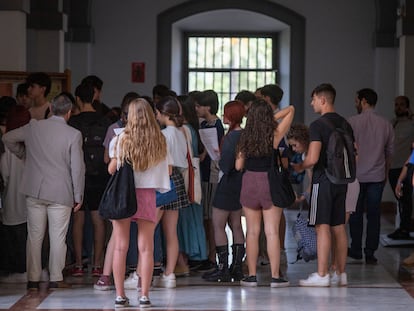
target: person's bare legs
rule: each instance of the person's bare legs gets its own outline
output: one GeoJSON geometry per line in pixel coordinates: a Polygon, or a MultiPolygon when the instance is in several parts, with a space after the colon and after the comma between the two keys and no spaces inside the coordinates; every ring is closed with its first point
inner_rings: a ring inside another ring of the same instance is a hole
{"type": "Polygon", "coordinates": [[[149,297],[149,291],[151,284],[154,262],[153,258],[154,240],[154,233],[156,224],[152,222],[145,220],[137,219],[138,233],[137,237],[139,253],[139,259],[138,272],[140,276],[141,280],[141,295],[149,297]]]}
{"type": "Polygon", "coordinates": [[[78,266],[82,266],[82,257],[83,243],[83,239],[85,216],[85,211],[81,210],[80,210],[75,213],[73,213],[73,225],[72,229],[73,243],[75,255],[75,265],[78,266]]]}
{"type": "Polygon", "coordinates": [[[331,227],[331,228],[335,242],[334,248],[335,256],[336,270],[337,274],[341,274],[341,273],[345,272],[346,261],[347,255],[347,236],[345,226],[345,224],[341,224],[343,225],[339,225],[331,227]]]}
{"type": "Polygon", "coordinates": [[[326,224],[319,224],[315,226],[317,237],[317,260],[318,274],[323,277],[328,274],[329,264],[329,260],[331,245],[331,229],[330,225],[326,224]]]}
{"type": "Polygon", "coordinates": [[[100,216],[97,210],[95,211],[91,211],[91,217],[93,225],[94,235],[94,257],[93,266],[96,267],[101,267],[102,265],[104,247],[105,239],[105,226],[104,219],[100,217],[100,216]]]}
{"type": "Polygon", "coordinates": [[[263,214],[264,228],[266,236],[267,244],[267,249],[271,268],[271,272],[272,278],[279,278],[280,258],[280,247],[279,226],[283,209],[273,206],[269,209],[263,209],[263,214]]]}
{"type": "Polygon", "coordinates": [[[164,235],[166,239],[166,253],[167,257],[165,270],[164,273],[167,276],[172,273],[173,273],[177,262],[179,251],[179,245],[177,233],[178,214],[179,216],[178,210],[163,210],[157,209],[159,210],[157,216],[158,220],[162,222],[162,226],[164,235]]]}
{"type": "Polygon", "coordinates": [[[257,275],[257,260],[258,256],[259,248],[258,244],[261,227],[262,211],[260,210],[255,210],[247,207],[243,207],[244,214],[246,218],[246,227],[247,231],[246,238],[246,255],[248,267],[249,275],[257,275]]]}
{"type": "Polygon", "coordinates": [[[116,296],[126,297],[125,292],[124,285],[126,265],[126,255],[128,250],[129,244],[130,218],[125,219],[115,220],[112,221],[113,226],[113,230],[112,237],[114,240],[113,267],[113,273],[116,292],[116,296]]]}

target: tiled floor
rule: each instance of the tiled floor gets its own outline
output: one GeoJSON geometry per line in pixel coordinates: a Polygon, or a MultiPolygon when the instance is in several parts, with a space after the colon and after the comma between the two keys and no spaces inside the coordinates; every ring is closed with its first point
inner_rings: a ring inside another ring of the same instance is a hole
{"type": "MultiPolygon", "coordinates": [[[[153,289],[150,294],[153,306],[150,310],[254,310],[346,310],[381,311],[414,310],[414,282],[411,278],[412,271],[407,270],[400,266],[401,259],[407,256],[414,249],[409,247],[397,248],[381,247],[378,252],[379,264],[375,266],[367,266],[362,262],[349,262],[347,267],[349,286],[341,288],[303,288],[298,286],[298,280],[315,270],[315,262],[288,264],[284,271],[291,283],[291,287],[278,289],[269,287],[269,266],[261,267],[258,275],[259,287],[255,288],[246,288],[231,284],[215,284],[204,282],[198,274],[176,280],[179,286],[175,289],[153,289]]],[[[84,278],[69,278],[68,281],[73,284],[73,288],[68,290],[52,291],[46,290],[46,284],[42,284],[40,292],[26,292],[24,284],[0,284],[0,310],[63,310],[67,311],[76,310],[113,310],[115,291],[103,292],[96,291],[92,289],[93,278],[84,278]]],[[[288,262],[293,262],[296,256],[295,243],[289,228],[286,239],[288,262]]],[[[128,310],[139,310],[137,301],[138,295],[135,290],[127,291],[132,305],[128,310]]],[[[384,218],[382,228],[383,234],[393,231],[393,225],[384,218]]],[[[290,229],[295,216],[296,211],[286,211],[290,229]]]]}

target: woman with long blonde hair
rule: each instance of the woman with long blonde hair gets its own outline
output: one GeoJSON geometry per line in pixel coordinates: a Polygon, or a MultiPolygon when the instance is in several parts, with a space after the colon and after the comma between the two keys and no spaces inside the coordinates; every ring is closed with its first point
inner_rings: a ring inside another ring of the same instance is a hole
{"type": "Polygon", "coordinates": [[[112,220],[115,247],[113,259],[113,271],[116,293],[115,307],[125,307],[129,305],[129,299],[125,296],[124,284],[126,255],[128,250],[130,225],[131,220],[137,222],[138,232],[139,263],[137,271],[141,279],[141,296],[138,304],[142,308],[151,306],[149,298],[149,290],[151,282],[153,269],[153,236],[157,220],[156,199],[155,191],[165,192],[170,189],[168,161],[168,152],[165,138],[160,129],[152,109],[145,99],[140,98],[132,101],[129,105],[127,123],[125,129],[111,141],[109,153],[111,159],[108,168],[109,174],[114,174],[119,167],[127,162],[133,167],[137,202],[137,213],[130,218],[116,220],[112,220]]]}

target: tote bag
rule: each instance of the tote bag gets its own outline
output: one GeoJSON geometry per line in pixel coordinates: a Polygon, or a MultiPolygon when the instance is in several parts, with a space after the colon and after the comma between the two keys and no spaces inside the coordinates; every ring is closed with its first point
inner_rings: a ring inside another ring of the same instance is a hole
{"type": "Polygon", "coordinates": [[[161,193],[161,192],[156,191],[156,206],[158,207],[169,204],[170,203],[177,200],[179,198],[178,197],[175,186],[173,181],[170,176],[170,190],[166,192],[161,193]]]}
{"type": "Polygon", "coordinates": [[[100,202],[99,209],[99,214],[106,219],[122,219],[131,217],[137,212],[137,205],[133,170],[131,165],[129,163],[125,162],[110,178],[107,185],[100,202]]]}
{"type": "Polygon", "coordinates": [[[183,126],[183,131],[185,135],[187,144],[187,156],[188,168],[183,171],[183,175],[185,187],[190,203],[195,203],[200,204],[202,196],[201,184],[200,167],[200,161],[198,157],[193,157],[192,147],[192,143],[191,132],[187,127],[183,126]]]}
{"type": "Polygon", "coordinates": [[[275,206],[283,208],[291,206],[294,202],[296,198],[293,188],[289,179],[289,174],[287,170],[283,167],[280,154],[278,149],[273,149],[271,167],[268,173],[268,177],[270,190],[272,201],[275,206]]]}

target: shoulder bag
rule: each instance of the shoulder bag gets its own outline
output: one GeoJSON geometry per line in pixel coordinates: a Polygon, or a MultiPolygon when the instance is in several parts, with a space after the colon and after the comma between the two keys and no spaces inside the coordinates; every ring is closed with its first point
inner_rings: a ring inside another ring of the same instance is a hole
{"type": "MultiPolygon", "coordinates": [[[[130,163],[125,160],[123,164],[110,178],[100,201],[99,210],[100,216],[106,219],[124,219],[133,216],[137,210],[137,204],[133,169],[130,163]]],[[[119,136],[117,136],[116,146],[118,147],[119,141],[119,136]]],[[[117,161],[120,161],[119,157],[117,155],[117,161]]]]}
{"type": "Polygon", "coordinates": [[[99,214],[106,219],[122,219],[131,217],[136,213],[137,209],[136,192],[135,193],[134,175],[132,167],[129,163],[125,162],[110,178],[107,185],[100,202],[99,209],[99,214]]]}
{"type": "Polygon", "coordinates": [[[275,206],[283,208],[291,206],[294,202],[296,198],[293,188],[289,179],[289,174],[287,170],[283,167],[280,154],[278,149],[273,149],[272,155],[271,166],[268,172],[268,177],[270,190],[272,201],[275,206]]]}

